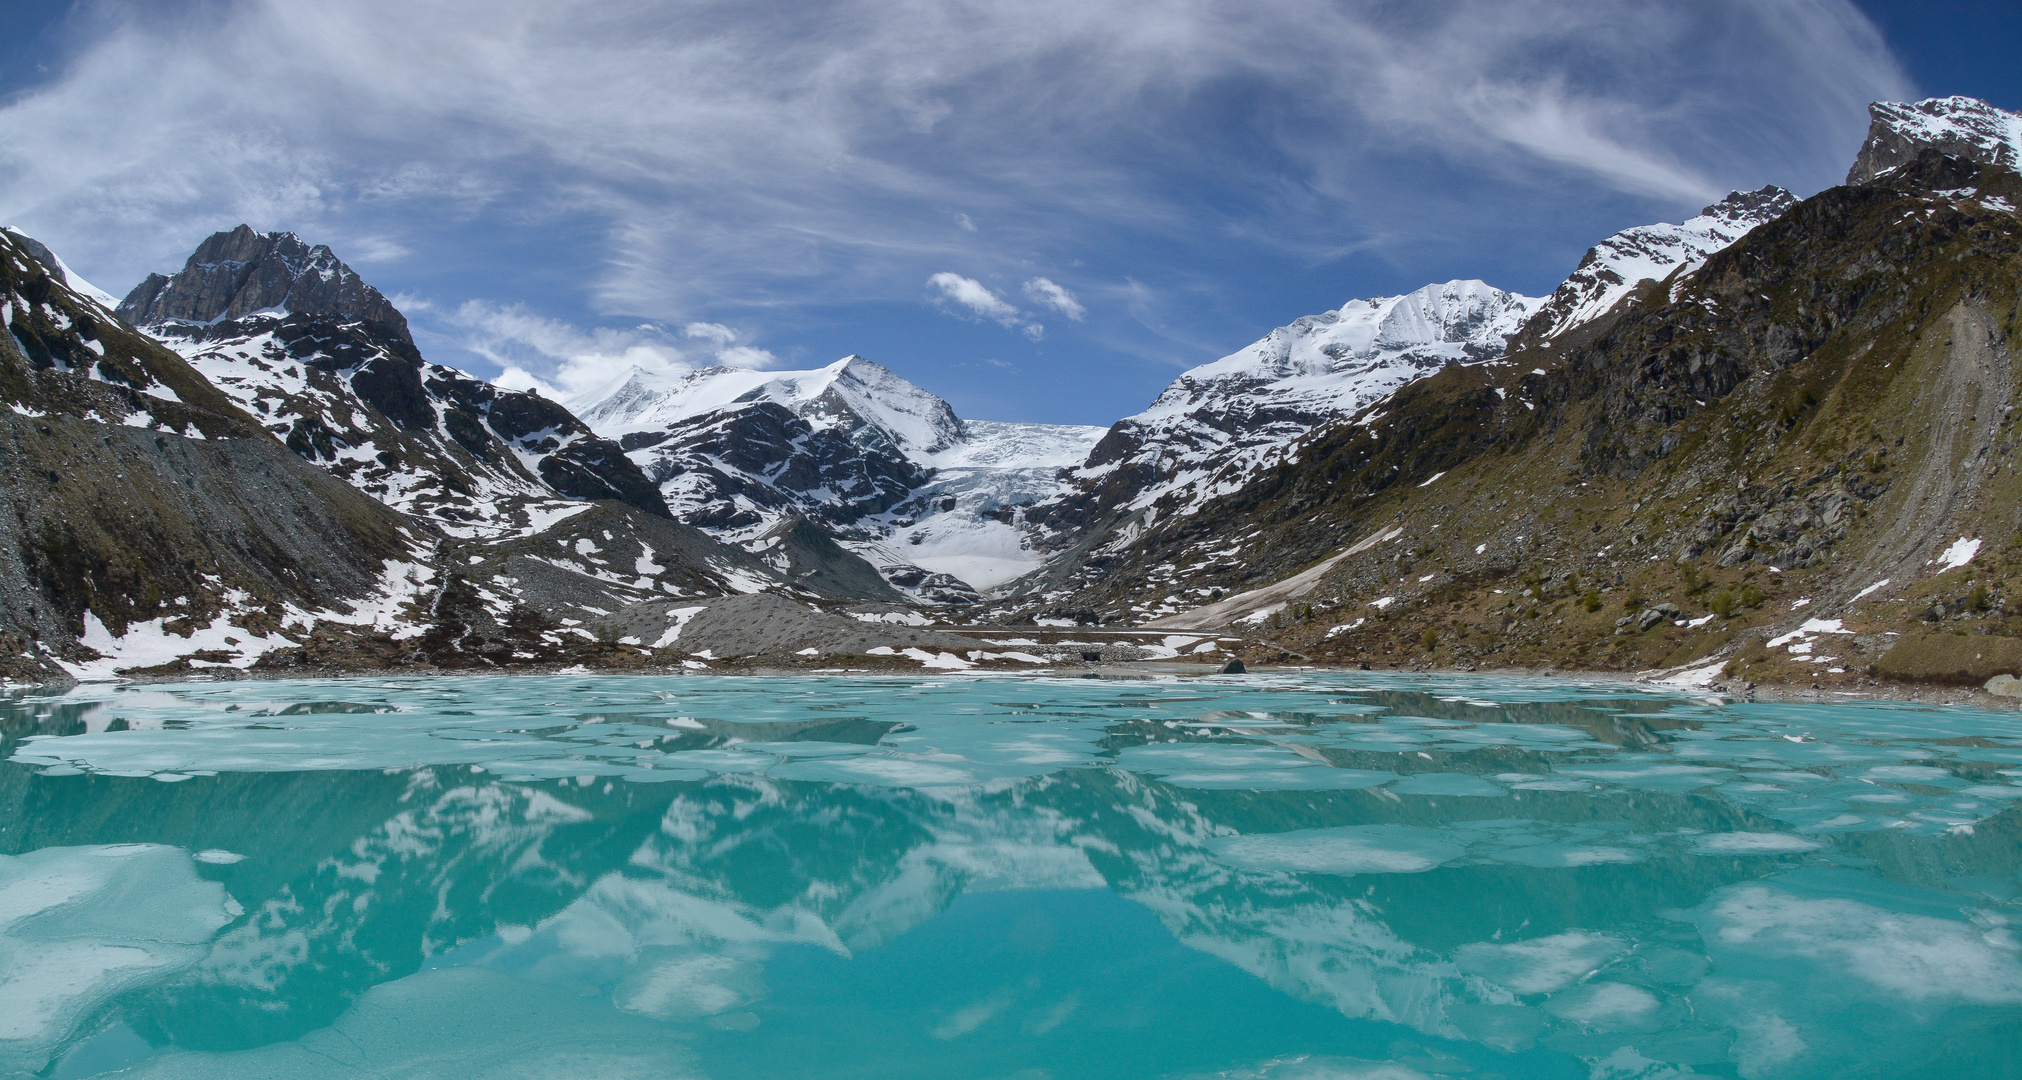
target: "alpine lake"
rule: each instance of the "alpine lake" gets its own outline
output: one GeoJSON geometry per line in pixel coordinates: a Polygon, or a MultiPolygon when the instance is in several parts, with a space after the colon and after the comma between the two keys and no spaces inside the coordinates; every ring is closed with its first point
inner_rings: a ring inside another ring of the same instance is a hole
{"type": "Polygon", "coordinates": [[[1756,704],[1631,684],[1354,673],[1124,681],[1051,677],[501,677],[190,683],[8,691],[0,708],[0,1076],[187,1078],[1317,1078],[2022,1077],[2022,719],[2015,714],[1894,703],[1756,704]]]}

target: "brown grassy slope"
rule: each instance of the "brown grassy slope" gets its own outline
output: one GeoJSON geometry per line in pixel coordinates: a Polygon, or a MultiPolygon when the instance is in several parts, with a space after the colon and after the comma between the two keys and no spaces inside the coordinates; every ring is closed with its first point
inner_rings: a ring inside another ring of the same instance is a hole
{"type": "Polygon", "coordinates": [[[397,514],[292,454],[176,355],[104,313],[57,281],[11,234],[0,234],[0,303],[7,307],[7,333],[0,333],[0,676],[25,679],[51,676],[46,653],[74,656],[87,609],[117,634],[132,622],[161,617],[207,625],[235,590],[276,614],[289,602],[308,609],[340,606],[375,589],[386,558],[406,557],[413,547],[397,514]]]}
{"type": "Polygon", "coordinates": [[[1400,537],[1340,562],[1303,598],[1276,614],[1276,631],[1287,646],[1322,660],[1643,669],[1733,653],[1753,676],[1851,681],[1868,672],[1927,678],[1945,662],[1905,670],[1882,659],[1904,634],[1961,638],[1945,648],[1991,663],[1966,637],[2022,631],[2006,614],[2022,564],[2022,485],[2014,477],[2015,338],[2022,267],[2022,183],[2012,171],[1928,155],[1883,186],[1840,187],[1815,196],[1718,255],[1693,277],[1656,286],[1574,339],[1517,341],[1503,364],[1449,369],[1403,390],[1362,417],[1317,433],[1284,465],[1202,513],[1161,523],[1081,604],[1136,617],[1281,580],[1376,533],[1398,527],[1400,537]],[[1744,643],[1817,614],[1843,617],[1856,634],[1827,636],[1813,654],[1840,657],[1829,665],[1744,643]],[[1940,575],[1928,561],[1960,536],[1984,538],[1985,548],[1969,566],[1940,575]],[[1639,617],[1662,602],[1698,627],[1639,617]],[[1886,577],[1892,583],[1853,603],[1853,594],[1886,577]]]}

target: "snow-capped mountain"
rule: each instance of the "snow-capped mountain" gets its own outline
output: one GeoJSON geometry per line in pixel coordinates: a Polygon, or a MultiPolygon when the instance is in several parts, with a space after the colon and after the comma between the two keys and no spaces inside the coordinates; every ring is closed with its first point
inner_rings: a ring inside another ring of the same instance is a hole
{"type": "Polygon", "coordinates": [[[1526,339],[1540,341],[1556,337],[1609,313],[1647,281],[1661,282],[1697,269],[1713,253],[1724,249],[1761,224],[1779,216],[1797,201],[1790,192],[1772,184],[1753,192],[1734,192],[1681,224],[1661,223],[1630,228],[1612,235],[1589,250],[1573,273],[1544,301],[1533,323],[1523,329],[1526,339]]]}
{"type": "Polygon", "coordinates": [[[904,454],[934,453],[961,439],[961,423],[945,401],[896,375],[887,368],[853,355],[816,370],[778,372],[713,366],[678,376],[656,376],[636,367],[613,386],[567,402],[597,431],[633,432],[666,430],[701,415],[767,403],[779,405],[817,427],[845,428],[854,442],[867,448],[904,454]]]}
{"type": "Polygon", "coordinates": [[[1214,497],[1241,487],[1266,463],[1317,426],[1359,412],[1408,383],[1451,365],[1494,361],[1543,301],[1502,290],[1476,280],[1455,280],[1396,296],[1353,300],[1338,309],[1297,320],[1236,353],[1181,374],[1147,410],[1115,424],[1070,477],[1074,488],[1029,510],[1028,516],[1048,529],[1056,546],[1085,545],[1092,531],[1122,525],[1124,543],[1134,534],[1120,518],[1138,514],[1188,514],[1214,497]]]}
{"type": "Polygon", "coordinates": [[[659,516],[669,516],[656,490],[615,444],[596,435],[561,406],[532,393],[508,391],[421,358],[397,309],[324,246],[311,247],[291,233],[257,233],[243,226],[207,238],[176,276],[149,275],[118,307],[123,316],[165,343],[296,452],[395,509],[427,519],[454,536],[493,537],[534,529],[563,500],[614,499],[659,516]]]}
{"type": "Polygon", "coordinates": [[[1091,427],[962,421],[945,401],[874,363],[852,355],[818,370],[781,372],[713,367],[676,375],[635,370],[569,403],[598,433],[618,441],[661,490],[676,517],[757,549],[790,519],[812,522],[873,562],[893,585],[925,600],[960,601],[1038,566],[1042,557],[1027,541],[1023,522],[1005,507],[1038,501],[1059,491],[1059,470],[1080,463],[1104,429],[1091,427]]]}
{"type": "Polygon", "coordinates": [[[1193,514],[1214,498],[1240,490],[1309,433],[1369,409],[1405,386],[1451,365],[1495,362],[1518,339],[1543,346],[1614,311],[1647,282],[1680,279],[1722,249],[1794,205],[1792,194],[1768,185],[1756,192],[1736,192],[1682,224],[1656,224],[1623,230],[1591,248],[1573,274],[1547,298],[1525,297],[1469,279],[1431,285],[1401,296],[1352,301],[1339,309],[1296,321],[1235,354],[1183,373],[1146,411],[1118,422],[1071,475],[1072,489],[1027,511],[1056,553],[1047,571],[1023,582],[1020,588],[1052,594],[1102,573],[1110,558],[1162,518],[1193,514]]]}
{"type": "Polygon", "coordinates": [[[1957,96],[1908,103],[1877,102],[1870,105],[1871,124],[1869,133],[1847,177],[1847,184],[1868,183],[1910,162],[1923,150],[1933,150],[1958,158],[2002,165],[2012,169],[2022,166],[2022,117],[1969,97],[1957,96]]]}
{"type": "Polygon", "coordinates": [[[0,226],[0,231],[5,233],[31,257],[42,265],[56,280],[81,297],[95,303],[109,313],[114,313],[119,301],[115,297],[85,280],[68,267],[55,253],[39,241],[9,226],[0,226]]]}

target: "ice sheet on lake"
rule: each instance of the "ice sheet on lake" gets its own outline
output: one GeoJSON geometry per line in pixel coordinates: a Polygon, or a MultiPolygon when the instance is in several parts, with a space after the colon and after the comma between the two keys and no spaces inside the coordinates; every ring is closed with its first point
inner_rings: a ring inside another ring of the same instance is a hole
{"type": "Polygon", "coordinates": [[[42,849],[15,856],[0,855],[0,1075],[30,1074],[42,1070],[57,1047],[98,1007],[128,989],[159,980],[198,961],[212,935],[241,912],[220,885],[200,879],[186,850],[158,845],[122,844],[42,849]]]}
{"type": "MultiPolygon", "coordinates": [[[[11,760],[52,771],[175,779],[207,773],[464,767],[520,782],[591,776],[641,783],[756,773],[781,779],[898,788],[963,787],[1087,768],[1117,768],[1170,785],[1203,790],[1330,791],[1378,789],[1403,799],[1480,799],[1593,791],[1718,792],[1775,822],[1756,831],[1818,837],[1889,828],[1930,835],[1968,827],[2022,798],[2022,786],[1989,771],[1990,766],[2022,767],[2022,742],[1978,714],[1901,705],[1789,706],[1686,703],[1624,713],[1619,688],[1553,687],[1563,704],[1516,718],[1541,702],[1538,683],[1476,679],[1394,710],[1380,703],[1398,680],[1364,676],[1150,684],[1130,692],[1128,710],[1111,706],[1117,690],[1078,679],[951,676],[931,679],[518,678],[504,697],[472,679],[388,680],[82,689],[52,700],[87,703],[86,731],[23,740],[11,760]],[[890,729],[876,739],[767,738],[764,725],[806,725],[840,709],[890,729]],[[1656,723],[1659,730],[1624,741],[1623,723],[1656,723]],[[1509,753],[1527,754],[1532,772],[1507,772],[1509,753]]],[[[1637,859],[1611,841],[1584,853],[1530,854],[1569,865],[1637,859]]]]}
{"type": "Polygon", "coordinates": [[[1255,869],[1338,875],[1381,873],[1415,873],[1429,870],[1464,855],[1464,848],[1442,837],[1438,830],[1400,826],[1378,825],[1302,831],[1272,835],[1217,838],[1208,845],[1218,858],[1230,864],[1255,869]]]}
{"type": "Polygon", "coordinates": [[[517,1080],[524,1077],[592,1077],[627,1080],[697,1076],[692,1052],[654,1023],[563,991],[541,988],[480,966],[426,971],[370,988],[331,1026],[285,1042],[238,1052],[172,1052],[124,1074],[139,1080],[229,1080],[287,1077],[296,1080],[372,1077],[455,1077],[459,1080],[517,1080]]]}
{"type": "MultiPolygon", "coordinates": [[[[1044,678],[768,679],[592,678],[436,679],[172,686],[17,699],[36,719],[11,766],[24,787],[49,796],[124,793],[140,805],[188,805],[258,785],[320,791],[327,777],[235,777],[229,772],[344,771],[383,796],[383,813],[315,851],[266,905],[149,979],[246,1008],[306,1001],[317,979],[363,997],[329,1029],[237,1055],[167,1051],[141,1075],[319,1075],[321,1053],[379,1075],[421,1075],[458,1052],[479,1076],[577,1051],[596,1074],[694,1072],[685,1058],[630,1057],[646,1024],[720,1033],[771,1019],[792,956],[844,966],[933,923],[966,893],[1107,891],[1150,913],[1175,939],[1298,1000],[1396,1030],[1395,1038],[1580,1058],[1567,1074],[1650,1078],[1683,1064],[1741,1076],[1859,1074],[1855,1051],[1929,1057],[1928,1026],[1964,1015],[2016,1016],[2022,984],[2009,900],[1900,886],[1894,878],[1936,873],[2013,874],[2005,815],[2016,813],[2022,742],[2013,715],[1908,706],[1739,705],[1566,682],[1396,679],[1375,675],[1122,683],[1044,678]],[[540,897],[509,921],[499,896],[540,897]],[[393,1008],[412,1009],[415,1035],[395,1030],[393,1008]],[[222,774],[171,787],[118,776],[183,778],[222,774]],[[545,1040],[500,1025],[554,1023],[545,1040]],[[446,970],[386,969],[388,955],[446,970]]],[[[277,870],[263,801],[236,832],[209,821],[197,857],[165,848],[198,891],[215,875],[238,887],[277,870]]],[[[987,986],[918,1022],[953,1042],[990,1032],[987,986]]],[[[1523,1060],[1472,1060],[1473,1075],[1524,1075],[1523,1060]]],[[[1402,1057],[1361,1070],[1376,1077],[1436,1061],[1402,1057]]]]}

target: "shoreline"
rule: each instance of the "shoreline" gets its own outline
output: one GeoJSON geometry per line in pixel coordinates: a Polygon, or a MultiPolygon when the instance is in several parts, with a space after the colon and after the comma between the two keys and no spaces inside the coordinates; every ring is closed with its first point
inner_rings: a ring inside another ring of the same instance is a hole
{"type": "MultiPolygon", "coordinates": [[[[170,674],[144,674],[108,679],[29,683],[0,680],[0,690],[63,693],[86,687],[151,686],[202,683],[497,677],[617,676],[771,678],[817,676],[942,678],[966,676],[1013,677],[1028,676],[1126,681],[1220,677],[1226,674],[1213,664],[1161,661],[1086,662],[1012,668],[978,666],[956,670],[936,670],[913,664],[863,664],[883,657],[849,657],[840,667],[818,667],[782,661],[776,657],[753,657],[754,663],[695,670],[671,666],[589,668],[582,665],[493,669],[401,668],[361,668],[320,671],[228,668],[170,674]]],[[[1900,683],[1868,678],[1853,688],[1829,688],[1783,683],[1753,683],[1717,678],[1702,687],[1665,681],[1674,671],[1626,672],[1568,668],[1391,666],[1259,663],[1225,677],[1290,674],[1510,678],[1620,684],[1625,690],[1674,693],[1682,697],[1716,697],[1731,703],[1762,702],[1828,704],[1855,701],[1892,702],[1929,706],[1962,706],[1997,712],[2022,710],[2022,700],[1994,696],[1978,686],[1900,683]]]]}

